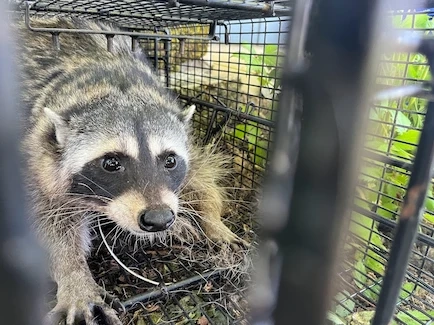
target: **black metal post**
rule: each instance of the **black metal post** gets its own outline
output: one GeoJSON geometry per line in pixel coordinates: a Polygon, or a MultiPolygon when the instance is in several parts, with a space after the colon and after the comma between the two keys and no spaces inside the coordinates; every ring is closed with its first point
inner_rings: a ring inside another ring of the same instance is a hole
{"type": "MultiPolygon", "coordinates": [[[[431,183],[434,154],[434,102],[430,101],[428,106],[424,124],[421,134],[406,194],[400,214],[396,233],[393,242],[375,315],[372,325],[387,325],[392,319],[405,275],[410,255],[417,235],[419,222],[424,211],[424,203],[426,198],[427,190],[431,183]]],[[[428,60],[431,71],[434,71],[434,40],[423,40],[421,47],[421,52],[426,55],[428,60]]],[[[434,95],[434,88],[432,92],[434,95]]]]}
{"type": "Polygon", "coordinates": [[[133,53],[135,53],[138,49],[139,45],[138,42],[138,38],[136,37],[131,37],[132,46],[131,47],[133,53]]]}
{"type": "Polygon", "coordinates": [[[20,144],[19,110],[15,72],[15,64],[13,60],[12,41],[6,13],[6,1],[1,1],[0,6],[0,94],[1,101],[0,114],[0,151],[2,155],[0,162],[0,285],[0,307],[1,323],[11,325],[36,325],[41,324],[43,303],[42,294],[44,274],[44,261],[41,250],[29,229],[23,186],[23,180],[20,173],[21,158],[18,151],[20,144]]]}
{"type": "Polygon", "coordinates": [[[380,31],[388,32],[383,25],[386,1],[374,1],[318,0],[312,8],[310,19],[306,19],[307,1],[298,1],[295,6],[287,63],[282,80],[282,94],[280,99],[276,137],[270,168],[262,202],[261,213],[263,220],[263,246],[269,249],[268,259],[273,263],[262,275],[271,278],[269,282],[278,293],[272,292],[264,286],[259,286],[257,300],[262,289],[264,300],[272,301],[277,297],[276,305],[253,311],[254,324],[292,324],[315,325],[324,324],[327,310],[331,301],[331,280],[334,275],[338,248],[347,225],[356,179],[356,171],[362,150],[362,135],[368,116],[368,100],[373,90],[375,72],[382,44],[375,37],[380,31]],[[306,42],[306,47],[311,55],[309,66],[303,67],[303,31],[308,21],[312,23],[306,42]],[[299,124],[296,113],[300,111],[301,104],[303,108],[300,131],[297,135],[299,124]],[[302,101],[296,100],[301,95],[302,101]]]}
{"type": "Polygon", "coordinates": [[[150,301],[153,301],[182,288],[184,289],[190,286],[195,285],[199,283],[205,283],[211,279],[217,278],[222,275],[220,271],[217,270],[213,271],[209,271],[205,273],[177,282],[166,287],[163,287],[132,297],[124,302],[122,303],[126,310],[133,308],[136,304],[141,303],[146,303],[150,301]]]}
{"type": "Polygon", "coordinates": [[[158,47],[159,43],[159,39],[156,38],[152,41],[154,41],[154,56],[155,70],[158,74],[159,56],[159,49],[158,47]]]}
{"type": "Polygon", "coordinates": [[[250,11],[255,12],[260,12],[267,16],[272,16],[276,14],[282,15],[289,14],[290,9],[286,8],[281,8],[283,7],[276,4],[276,6],[273,1],[267,2],[252,3],[244,2],[237,3],[233,2],[224,2],[216,0],[179,0],[178,2],[184,5],[201,6],[206,7],[227,9],[242,10],[250,11]]]}
{"type": "Polygon", "coordinates": [[[59,33],[52,33],[52,38],[53,48],[57,51],[61,50],[60,49],[59,33]]]}
{"type": "Polygon", "coordinates": [[[276,139],[271,148],[269,171],[264,183],[264,196],[262,200],[259,213],[261,217],[261,232],[258,258],[255,262],[255,271],[254,286],[249,296],[251,324],[255,325],[271,324],[273,311],[275,307],[281,269],[281,257],[277,253],[276,235],[286,222],[289,206],[289,197],[291,196],[294,167],[297,159],[302,103],[299,96],[294,91],[293,78],[303,71],[305,66],[304,51],[308,23],[312,0],[297,1],[294,11],[291,27],[287,42],[287,57],[284,66],[284,72],[281,78],[282,93],[279,99],[279,104],[276,121],[266,121],[271,126],[276,125],[276,139]]]}
{"type": "MultiPolygon", "coordinates": [[[[164,41],[164,60],[165,66],[166,80],[166,84],[167,88],[170,88],[170,84],[171,60],[170,61],[171,55],[171,41],[172,40],[168,39],[164,41]]],[[[164,28],[163,31],[166,35],[170,35],[170,31],[168,28],[164,28]]]]}
{"type": "Polygon", "coordinates": [[[166,87],[169,88],[170,88],[170,56],[171,44],[170,40],[164,40],[164,61],[165,65],[166,83],[166,87]]]}
{"type": "Polygon", "coordinates": [[[107,51],[109,52],[113,52],[113,41],[114,35],[110,35],[108,34],[106,35],[107,43],[107,51]]]}

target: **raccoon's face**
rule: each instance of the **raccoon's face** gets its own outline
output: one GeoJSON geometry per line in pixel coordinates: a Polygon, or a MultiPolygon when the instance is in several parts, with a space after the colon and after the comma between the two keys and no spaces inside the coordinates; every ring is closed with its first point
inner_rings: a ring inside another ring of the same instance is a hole
{"type": "Polygon", "coordinates": [[[194,106],[181,113],[168,110],[154,109],[140,110],[133,107],[122,108],[118,106],[106,105],[100,109],[101,104],[87,109],[78,116],[71,114],[69,118],[61,117],[49,110],[45,112],[54,123],[55,127],[53,136],[60,147],[60,172],[70,179],[70,193],[78,202],[109,218],[125,229],[137,235],[160,232],[169,229],[175,221],[178,211],[178,194],[185,180],[189,167],[187,125],[194,111],[194,106]]]}

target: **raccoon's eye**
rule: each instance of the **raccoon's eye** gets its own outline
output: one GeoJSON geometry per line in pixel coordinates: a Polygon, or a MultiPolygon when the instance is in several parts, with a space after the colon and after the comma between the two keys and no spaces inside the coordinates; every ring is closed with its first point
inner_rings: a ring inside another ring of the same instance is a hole
{"type": "Polygon", "coordinates": [[[177,164],[177,162],[174,154],[170,154],[166,157],[165,164],[165,168],[171,170],[175,168],[177,164]]]}
{"type": "Polygon", "coordinates": [[[120,162],[118,158],[114,156],[107,156],[109,157],[105,157],[102,161],[102,168],[109,172],[117,172],[123,170],[123,167],[120,162]]]}

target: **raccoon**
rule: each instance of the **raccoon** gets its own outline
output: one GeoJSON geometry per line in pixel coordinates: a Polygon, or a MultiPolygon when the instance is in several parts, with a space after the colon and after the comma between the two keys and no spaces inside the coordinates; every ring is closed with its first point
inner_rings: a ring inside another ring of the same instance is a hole
{"type": "MultiPolygon", "coordinates": [[[[50,34],[33,32],[18,22],[14,26],[19,56],[21,94],[24,110],[23,123],[25,127],[22,144],[25,161],[25,172],[36,232],[48,253],[52,278],[57,284],[57,305],[46,315],[46,324],[56,324],[64,318],[68,325],[83,320],[88,324],[96,324],[94,318],[101,314],[108,324],[121,324],[118,312],[121,307],[117,299],[106,292],[94,281],[86,260],[91,246],[90,230],[96,217],[102,216],[114,222],[125,230],[141,238],[161,238],[173,234],[183,237],[182,225],[187,223],[180,211],[180,198],[189,202],[196,212],[197,221],[209,239],[215,242],[245,244],[221,220],[226,192],[218,183],[225,172],[225,157],[208,148],[199,147],[193,140],[190,122],[195,111],[194,106],[183,110],[175,97],[162,85],[142,52],[132,52],[129,37],[114,36],[112,52],[107,51],[105,35],[60,33],[60,51],[53,48],[50,34]]],[[[102,30],[112,30],[116,27],[93,21],[74,18],[34,18],[31,23],[38,27],[51,27],[102,30]]]]}

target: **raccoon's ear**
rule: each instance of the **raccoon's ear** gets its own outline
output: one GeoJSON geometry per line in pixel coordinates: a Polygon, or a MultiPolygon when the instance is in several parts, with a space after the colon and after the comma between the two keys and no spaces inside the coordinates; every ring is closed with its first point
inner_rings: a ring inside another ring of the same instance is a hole
{"type": "Polygon", "coordinates": [[[195,112],[196,108],[196,107],[194,104],[190,106],[189,107],[182,111],[178,114],[178,117],[182,122],[187,123],[191,120],[192,117],[195,112]]]}
{"type": "Polygon", "coordinates": [[[67,123],[61,116],[50,109],[46,107],[44,107],[43,111],[46,116],[51,122],[54,126],[55,128],[55,132],[56,140],[60,146],[64,145],[69,132],[69,128],[67,123]]]}

